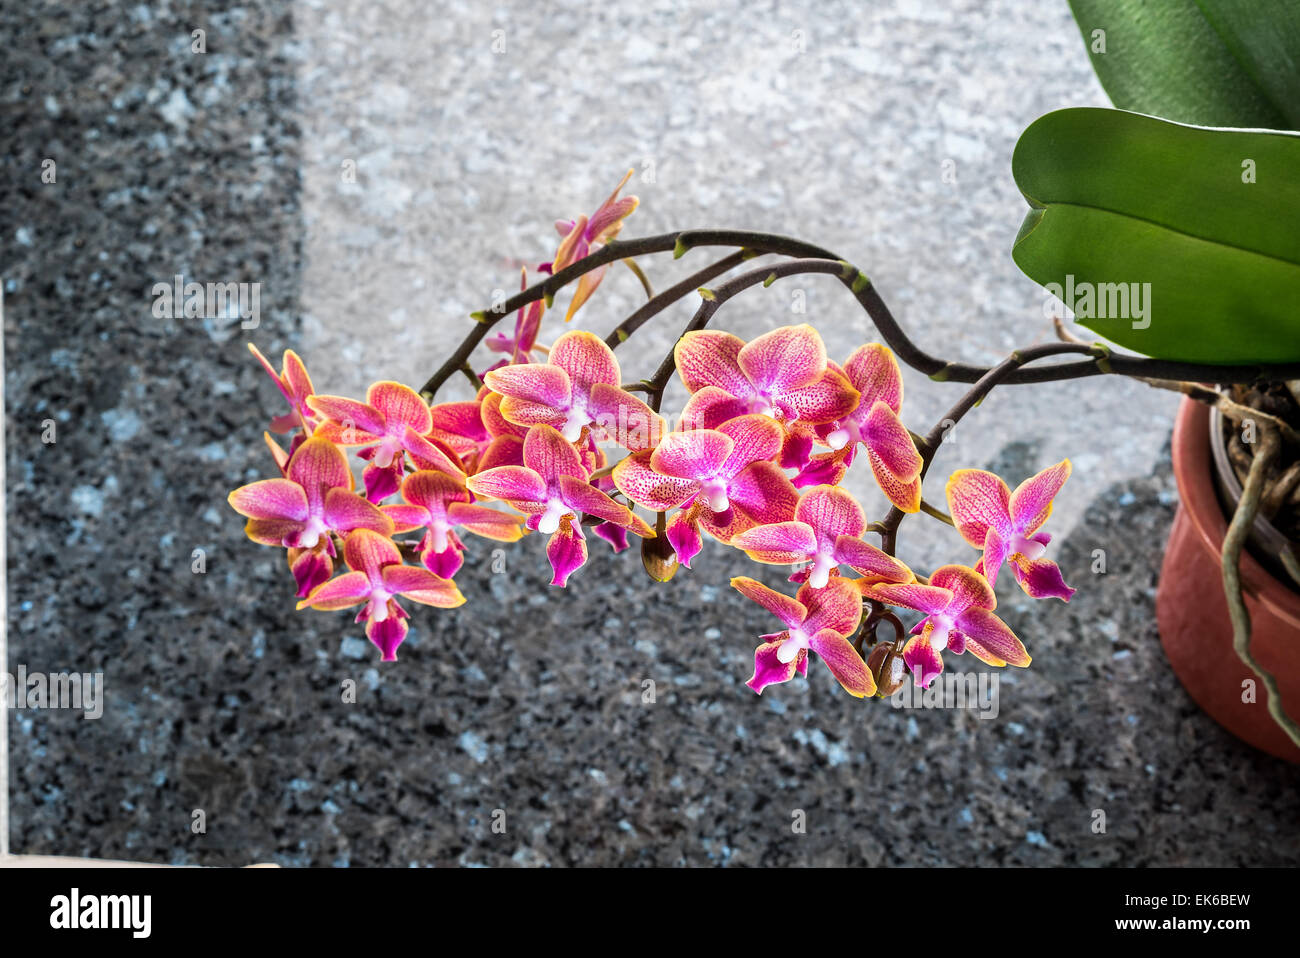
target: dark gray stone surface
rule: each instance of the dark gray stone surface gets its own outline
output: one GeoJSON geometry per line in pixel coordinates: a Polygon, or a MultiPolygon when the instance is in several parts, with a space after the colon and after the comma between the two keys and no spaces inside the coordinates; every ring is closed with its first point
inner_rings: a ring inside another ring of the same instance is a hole
{"type": "MultiPolygon", "coordinates": [[[[214,865],[269,860],[287,865],[624,864],[1295,864],[1295,769],[1237,743],[1195,707],[1167,667],[1153,625],[1153,585],[1176,498],[1157,436],[1169,399],[1092,384],[1049,396],[990,399],[943,468],[975,463],[1022,477],[1069,447],[1094,459],[1066,488],[1054,551],[1078,593],[1073,603],[1029,604],[1004,576],[1002,611],[1036,657],[1032,669],[1003,675],[998,718],[850,700],[815,662],[809,678],[755,697],[746,688],[755,636],[772,625],[726,583],[754,569],[726,549],[708,548],[695,573],[655,587],[634,558],[599,551],[568,591],[550,590],[538,541],[504,547],[505,573],[491,572],[491,545],[478,542],[459,581],[470,603],[451,613],[420,609],[400,663],[382,666],[346,614],[294,613],[280,556],[248,543],[223,500],[230,487],[270,473],[259,430],[279,399],[246,353],[238,322],[155,320],[148,289],[178,272],[209,281],[263,281],[263,348],[314,347],[340,389],[408,371],[416,346],[379,336],[395,322],[388,311],[335,319],[303,277],[339,272],[384,301],[394,288],[357,278],[357,248],[394,241],[405,221],[328,259],[337,212],[420,219],[420,203],[336,208],[312,181],[326,157],[300,126],[351,130],[358,143],[410,117],[316,96],[341,52],[318,41],[331,29],[344,51],[403,34],[395,11],[353,21],[315,5],[272,4],[212,14],[191,6],[5,8],[0,23],[9,218],[4,236],[10,669],[104,671],[109,701],[101,721],[53,711],[10,714],[14,851],[214,865]],[[189,53],[189,29],[209,29],[206,58],[189,53]],[[1055,427],[1068,395],[1089,416],[1055,427]],[[58,184],[40,182],[44,158],[57,160],[58,184]],[[1096,548],[1107,550],[1108,574],[1089,572],[1096,548]],[[343,704],[340,686],[356,681],[358,703],[343,704]],[[207,572],[191,572],[192,550],[204,549],[207,572]],[[47,418],[58,422],[56,443],[40,442],[47,418]],[[207,833],[191,833],[194,810],[205,811],[207,833]],[[806,812],[807,834],[791,831],[795,810],[806,812]],[[1107,832],[1092,832],[1095,810],[1106,813],[1107,832]],[[325,351],[350,340],[358,354],[325,351]]],[[[788,86],[767,86],[761,49],[751,49],[747,79],[772,94],[764,110],[792,109],[862,73],[892,92],[891,50],[931,83],[1000,74],[1020,38],[1002,5],[963,30],[905,3],[862,27],[862,55],[814,61],[788,86]]],[[[901,266],[926,247],[927,226],[897,218],[878,250],[933,335],[982,342],[955,304],[1014,233],[1018,211],[993,227],[977,211],[1007,206],[1002,187],[966,193],[949,276],[901,266]]],[[[1051,85],[1042,105],[1015,108],[1027,80],[994,85],[981,114],[942,108],[950,150],[993,165],[1018,128],[1089,77],[1066,14],[1053,15],[1051,40],[1023,68],[1051,85]]],[[[681,95],[700,79],[673,66],[700,50],[647,51],[652,22],[618,48],[582,75],[587,105],[621,64],[708,130],[706,147],[726,150],[714,110],[681,95]]],[[[551,129],[521,173],[520,154],[477,153],[473,123],[446,147],[478,157],[480,181],[540,182],[575,146],[551,129]]],[[[657,212],[631,234],[698,220],[711,190],[709,157],[694,156],[656,193],[657,212]]],[[[456,323],[473,294],[510,273],[482,246],[423,234],[456,277],[456,323]]],[[[1009,344],[1038,298],[1010,285],[1013,267],[978,307],[993,354],[1009,344]],[[1021,318],[994,318],[1021,296],[1021,318]]],[[[464,125],[508,90],[558,77],[508,73],[456,88],[449,122],[464,125]]],[[[838,247],[851,232],[829,187],[806,199],[797,231],[838,247]]],[[[973,554],[932,521],[904,525],[904,554],[968,560],[973,554]]],[[[727,168],[728,190],[764,197],[764,168],[796,183],[800,167],[776,145],[758,169],[727,168]]],[[[465,42],[426,30],[425,56],[446,55],[436,76],[475,76],[465,42]]],[[[865,136],[845,157],[882,156],[882,192],[908,189],[906,164],[865,136]]],[[[845,14],[828,10],[757,29],[783,41],[799,22],[824,39],[845,14]]],[[[926,101],[872,100],[926,143],[926,101]]],[[[711,87],[740,131],[763,128],[745,111],[742,87],[711,87]]],[[[510,222],[534,223],[564,212],[534,198],[510,222]]],[[[690,34],[729,50],[723,25],[690,34]]],[[[823,153],[824,175],[834,177],[841,160],[823,153]]],[[[515,254],[538,236],[510,237],[515,254]]],[[[646,109],[652,130],[670,113],[646,109]]],[[[427,356],[429,332],[411,333],[427,356]]],[[[419,303],[397,325],[426,315],[419,303]]]]}

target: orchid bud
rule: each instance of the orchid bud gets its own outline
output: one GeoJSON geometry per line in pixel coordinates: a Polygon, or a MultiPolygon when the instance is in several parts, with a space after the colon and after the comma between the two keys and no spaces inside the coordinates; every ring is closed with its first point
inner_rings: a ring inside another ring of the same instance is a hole
{"type": "Polygon", "coordinates": [[[895,653],[895,646],[893,642],[881,642],[872,648],[867,660],[867,665],[875,680],[877,687],[877,696],[884,698],[890,696],[902,686],[905,680],[906,670],[902,657],[895,653]]]}
{"type": "Polygon", "coordinates": [[[666,536],[661,534],[654,538],[643,539],[641,547],[643,566],[650,577],[659,582],[666,582],[672,579],[679,566],[676,553],[666,536]]]}

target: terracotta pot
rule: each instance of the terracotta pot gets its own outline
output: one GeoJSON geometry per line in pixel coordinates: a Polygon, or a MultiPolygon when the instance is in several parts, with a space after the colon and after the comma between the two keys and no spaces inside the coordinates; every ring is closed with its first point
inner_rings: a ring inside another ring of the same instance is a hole
{"type": "MultiPolygon", "coordinates": [[[[1166,550],[1156,597],[1156,610],[1162,644],[1177,676],[1193,698],[1213,718],[1239,738],[1275,756],[1300,764],[1300,751],[1267,712],[1267,694],[1261,682],[1239,659],[1232,646],[1232,629],[1223,592],[1219,555],[1228,524],[1216,493],[1209,434],[1210,408],[1186,398],[1180,407],[1173,434],[1173,466],[1181,499],[1166,550]],[[1242,702],[1244,681],[1254,679],[1255,703],[1242,702]]],[[[1253,627],[1251,649],[1260,665],[1275,676],[1286,713],[1300,719],[1300,596],[1246,553],[1241,560],[1242,580],[1253,627]]]]}

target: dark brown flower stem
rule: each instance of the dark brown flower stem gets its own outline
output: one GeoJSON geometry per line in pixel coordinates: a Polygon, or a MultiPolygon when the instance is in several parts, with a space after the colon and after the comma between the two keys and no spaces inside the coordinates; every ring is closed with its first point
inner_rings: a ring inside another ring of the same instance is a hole
{"type": "Polygon", "coordinates": [[[649,320],[681,299],[697,291],[700,286],[709,282],[755,255],[747,250],[741,249],[695,273],[650,299],[615,328],[606,338],[606,344],[615,349],[649,320]]]}

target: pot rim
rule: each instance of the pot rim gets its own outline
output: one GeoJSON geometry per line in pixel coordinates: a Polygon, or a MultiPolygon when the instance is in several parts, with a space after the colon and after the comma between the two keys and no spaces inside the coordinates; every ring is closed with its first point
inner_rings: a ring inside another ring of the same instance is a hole
{"type": "MultiPolygon", "coordinates": [[[[1172,443],[1172,459],[1180,499],[1203,547],[1218,559],[1229,524],[1215,490],[1209,428],[1210,408],[1189,397],[1184,397],[1175,421],[1172,443]]],[[[1247,551],[1243,550],[1240,565],[1244,591],[1271,612],[1286,620],[1290,626],[1300,629],[1300,595],[1275,576],[1247,551]]]]}

